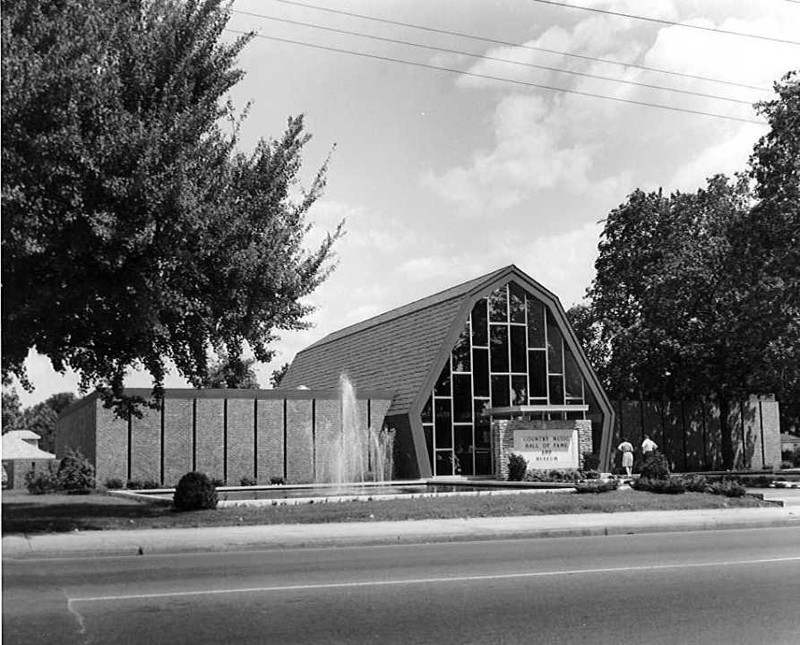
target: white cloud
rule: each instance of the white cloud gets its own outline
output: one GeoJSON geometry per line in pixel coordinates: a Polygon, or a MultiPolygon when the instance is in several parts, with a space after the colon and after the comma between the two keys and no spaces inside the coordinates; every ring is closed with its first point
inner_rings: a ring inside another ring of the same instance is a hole
{"type": "Polygon", "coordinates": [[[457,204],[474,214],[503,211],[517,204],[537,190],[550,189],[563,184],[573,190],[582,191],[587,185],[587,173],[592,163],[589,147],[578,143],[564,144],[558,128],[552,126],[551,107],[540,97],[515,94],[502,99],[497,107],[494,118],[496,143],[494,150],[475,152],[469,166],[452,168],[439,176],[428,172],[423,178],[423,183],[444,199],[457,204]]]}

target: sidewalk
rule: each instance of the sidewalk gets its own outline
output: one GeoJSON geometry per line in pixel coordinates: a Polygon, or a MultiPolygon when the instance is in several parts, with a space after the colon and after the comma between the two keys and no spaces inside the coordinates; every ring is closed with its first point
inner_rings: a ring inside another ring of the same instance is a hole
{"type": "Polygon", "coordinates": [[[754,508],[580,514],[407,521],[403,522],[365,522],[173,529],[75,532],[32,536],[7,536],[2,539],[2,558],[9,559],[111,555],[161,554],[167,553],[325,547],[525,538],[599,536],[663,532],[792,526],[800,528],[800,508],[796,507],[754,508]]]}

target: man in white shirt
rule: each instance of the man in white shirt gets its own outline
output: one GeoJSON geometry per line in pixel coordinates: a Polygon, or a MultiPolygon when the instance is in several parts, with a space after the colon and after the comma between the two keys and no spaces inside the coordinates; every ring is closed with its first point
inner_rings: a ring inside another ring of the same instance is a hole
{"type": "Polygon", "coordinates": [[[642,445],[642,451],[645,458],[656,450],[658,446],[655,442],[651,440],[649,435],[645,434],[644,439],[642,445]]]}

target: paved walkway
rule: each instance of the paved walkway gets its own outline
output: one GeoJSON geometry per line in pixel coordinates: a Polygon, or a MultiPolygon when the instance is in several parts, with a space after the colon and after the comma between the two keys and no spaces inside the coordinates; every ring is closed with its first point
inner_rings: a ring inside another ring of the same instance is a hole
{"type": "Polygon", "coordinates": [[[790,526],[800,527],[800,507],[788,507],[610,513],[428,520],[397,522],[364,522],[200,528],[77,532],[31,536],[7,536],[2,539],[2,558],[22,558],[113,555],[156,554],[186,552],[273,549],[433,542],[548,537],[597,536],[640,533],[790,526]]]}

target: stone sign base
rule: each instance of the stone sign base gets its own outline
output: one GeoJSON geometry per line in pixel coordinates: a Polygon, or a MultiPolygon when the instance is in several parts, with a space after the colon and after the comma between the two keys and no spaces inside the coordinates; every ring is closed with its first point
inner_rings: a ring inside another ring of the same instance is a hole
{"type": "Polygon", "coordinates": [[[583,453],[593,453],[591,421],[587,420],[566,421],[562,420],[523,420],[495,419],[492,423],[492,437],[494,452],[494,471],[498,479],[508,479],[508,458],[512,453],[522,455],[528,463],[528,470],[546,471],[583,468],[583,453]]]}

